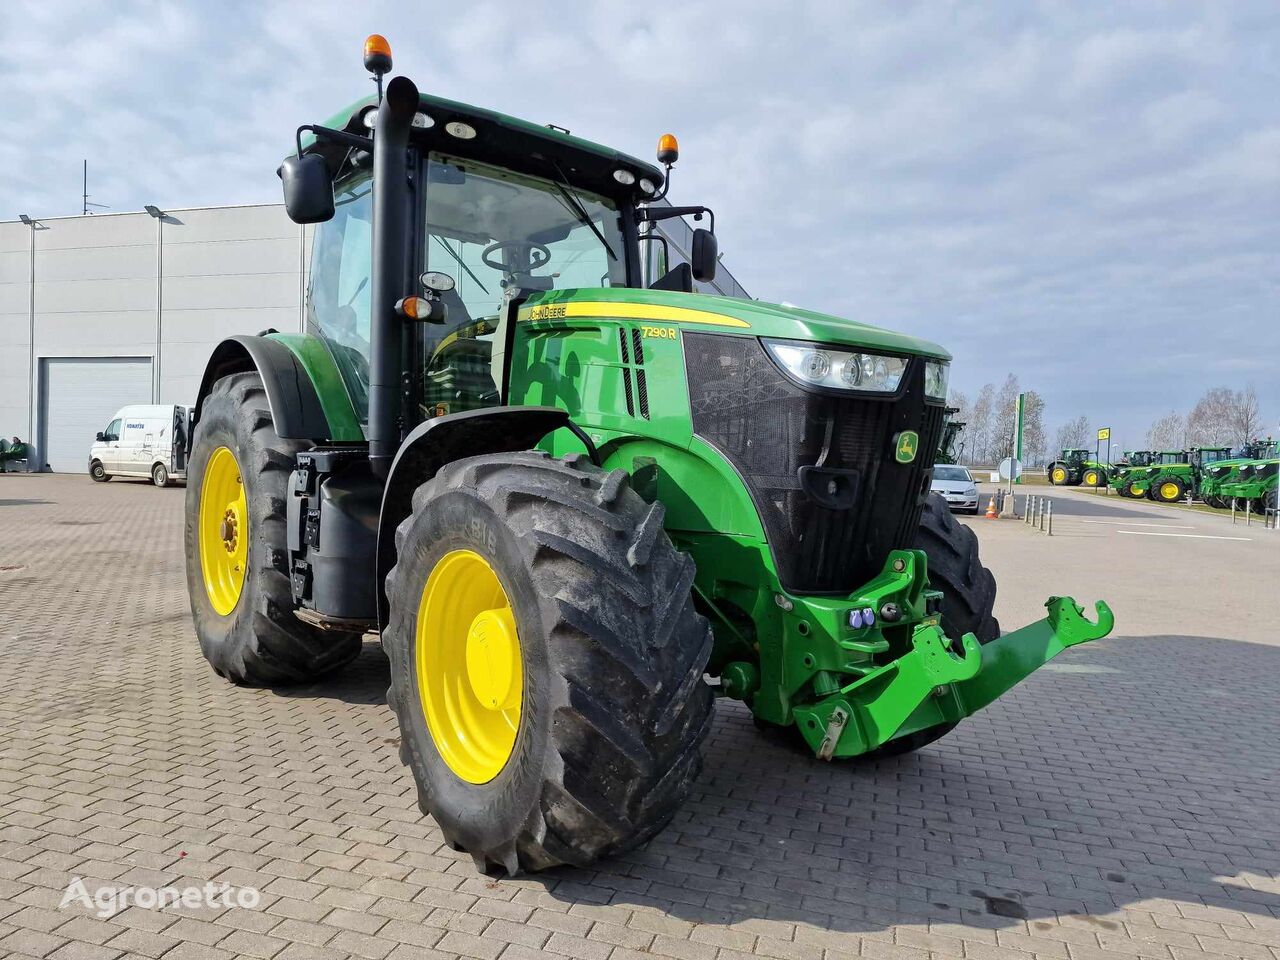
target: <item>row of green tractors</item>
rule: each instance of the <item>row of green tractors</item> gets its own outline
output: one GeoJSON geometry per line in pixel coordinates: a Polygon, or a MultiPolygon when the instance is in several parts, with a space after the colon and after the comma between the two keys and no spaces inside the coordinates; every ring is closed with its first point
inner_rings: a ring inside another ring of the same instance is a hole
{"type": "Polygon", "coordinates": [[[1089,459],[1087,450],[1063,450],[1060,457],[1045,468],[1050,484],[1068,486],[1109,487],[1123,497],[1170,503],[1194,497],[1215,508],[1228,509],[1234,504],[1242,510],[1248,505],[1255,513],[1276,508],[1278,461],[1276,441],[1256,439],[1237,449],[1222,447],[1203,447],[1180,451],[1138,451],[1127,453],[1118,463],[1108,464],[1089,459]]]}

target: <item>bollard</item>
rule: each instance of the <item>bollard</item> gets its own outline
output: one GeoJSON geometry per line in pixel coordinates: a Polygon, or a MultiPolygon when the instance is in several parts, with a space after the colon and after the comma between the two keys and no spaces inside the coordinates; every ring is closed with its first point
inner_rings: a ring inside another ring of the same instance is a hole
{"type": "Polygon", "coordinates": [[[1237,506],[1235,497],[1232,497],[1231,502],[1231,515],[1233,527],[1237,523],[1236,511],[1237,506]]]}
{"type": "Polygon", "coordinates": [[[1031,504],[1031,496],[1029,493],[1024,495],[1024,510],[1023,517],[1024,525],[1029,523],[1031,504]]]}
{"type": "Polygon", "coordinates": [[[1245,512],[1246,526],[1251,525],[1251,510],[1252,500],[1245,500],[1245,512]]]}
{"type": "Polygon", "coordinates": [[[1047,528],[1046,532],[1048,536],[1052,536],[1053,506],[1050,500],[1048,512],[1047,528]]]}

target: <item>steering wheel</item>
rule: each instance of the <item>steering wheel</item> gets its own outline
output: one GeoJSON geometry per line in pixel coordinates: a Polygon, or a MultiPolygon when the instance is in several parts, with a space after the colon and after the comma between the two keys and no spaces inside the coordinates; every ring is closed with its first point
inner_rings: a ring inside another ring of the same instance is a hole
{"type": "Polygon", "coordinates": [[[485,248],[481,254],[482,262],[493,269],[508,273],[529,273],[546,265],[551,260],[551,252],[546,245],[527,241],[499,241],[485,248]],[[514,267],[508,267],[506,263],[491,259],[491,254],[509,249],[513,254],[514,267]]]}

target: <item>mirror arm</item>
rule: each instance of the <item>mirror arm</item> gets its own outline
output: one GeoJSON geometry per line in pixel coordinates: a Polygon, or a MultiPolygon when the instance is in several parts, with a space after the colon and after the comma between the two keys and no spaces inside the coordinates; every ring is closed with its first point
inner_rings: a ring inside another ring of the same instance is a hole
{"type": "Polygon", "coordinates": [[[700,220],[704,213],[710,218],[710,233],[715,234],[715,216],[713,210],[704,206],[697,205],[691,206],[648,207],[636,210],[637,223],[654,222],[685,216],[693,216],[695,220],[700,220]]]}
{"type": "Polygon", "coordinates": [[[373,142],[371,138],[317,125],[306,124],[298,127],[295,135],[298,157],[304,155],[301,139],[303,132],[310,132],[314,134],[317,140],[323,139],[367,151],[373,151],[373,142]]]}

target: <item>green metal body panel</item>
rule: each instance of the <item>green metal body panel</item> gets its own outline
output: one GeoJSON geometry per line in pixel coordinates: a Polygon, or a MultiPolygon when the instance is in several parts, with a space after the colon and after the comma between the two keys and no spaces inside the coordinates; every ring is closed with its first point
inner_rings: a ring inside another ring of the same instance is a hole
{"type": "Polygon", "coordinates": [[[1237,477],[1232,482],[1224,483],[1221,488],[1221,495],[1247,501],[1264,501],[1269,493],[1276,490],[1280,481],[1280,473],[1275,472],[1275,465],[1280,464],[1279,459],[1270,459],[1250,462],[1236,467],[1237,477]],[[1266,475],[1259,475],[1258,470],[1268,466],[1272,466],[1272,472],[1266,475]]]}
{"type": "Polygon", "coordinates": [[[287,346],[308,374],[315,388],[331,430],[330,440],[337,442],[357,442],[366,439],[363,430],[336,364],[324,341],[314,335],[273,333],[267,336],[287,346]]]}
{"type": "MultiPolygon", "coordinates": [[[[696,560],[695,602],[711,624],[715,640],[708,673],[722,677],[722,693],[746,701],[758,718],[781,726],[797,723],[816,750],[809,723],[818,723],[823,738],[834,709],[856,711],[856,719],[823,755],[853,756],[926,726],[956,720],[981,707],[1066,646],[1087,639],[1065,613],[1058,622],[1042,621],[992,644],[990,654],[967,658],[963,669],[940,666],[962,642],[946,640],[927,610],[939,597],[929,590],[926,555],[916,550],[893,551],[880,576],[847,596],[798,596],[784,591],[757,511],[742,477],[720,452],[693,434],[682,342],[683,330],[804,340],[945,358],[945,351],[931,343],[812,312],[754,302],[659,291],[604,288],[537,294],[520,311],[510,357],[509,404],[551,405],[565,409],[596,445],[604,468],[627,470],[639,495],[666,508],[664,526],[676,545],[696,560]],[[638,366],[619,359],[619,330],[629,337],[638,330],[643,345],[649,416],[632,415],[620,407],[624,370],[638,366]],[[900,620],[852,628],[849,613],[893,602],[901,612],[900,620]],[[965,680],[971,686],[936,695],[965,680]]],[[[541,444],[556,455],[584,451],[581,441],[561,430],[541,444]]],[[[1110,630],[1109,618],[1097,629],[1110,630]]]]}

